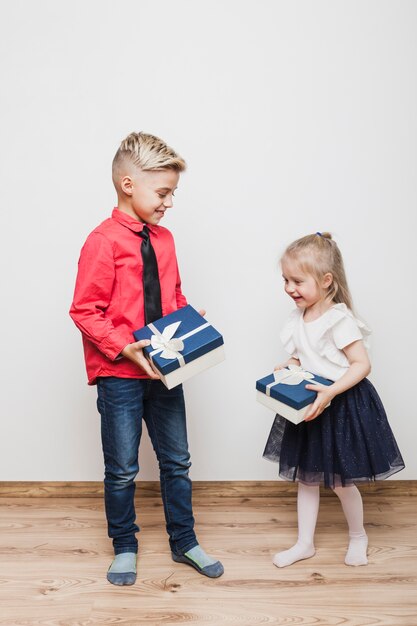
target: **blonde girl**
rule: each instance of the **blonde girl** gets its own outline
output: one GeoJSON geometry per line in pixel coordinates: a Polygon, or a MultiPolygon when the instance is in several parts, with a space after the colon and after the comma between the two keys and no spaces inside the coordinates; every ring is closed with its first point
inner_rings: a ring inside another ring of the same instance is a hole
{"type": "Polygon", "coordinates": [[[276,369],[292,364],[301,365],[304,369],[334,381],[330,386],[306,384],[306,388],[317,391],[317,397],[304,421],[297,426],[277,415],[267,442],[264,457],[279,462],[279,475],[286,480],[298,482],[297,510],[298,514],[298,540],[294,546],[275,555],[273,562],[278,567],[284,567],[315,555],[314,536],[319,506],[319,486],[331,487],[340,499],[349,529],[349,544],[344,563],[351,566],[366,565],[368,540],[363,523],[363,507],[361,495],[354,483],[386,478],[404,468],[404,463],[389,424],[379,396],[367,377],[371,368],[367,350],[367,338],[371,331],[354,314],[340,250],[330,234],[317,232],[297,240],[288,246],[281,260],[286,293],[293,299],[296,306],[281,333],[281,341],[291,358],[276,369]]]}

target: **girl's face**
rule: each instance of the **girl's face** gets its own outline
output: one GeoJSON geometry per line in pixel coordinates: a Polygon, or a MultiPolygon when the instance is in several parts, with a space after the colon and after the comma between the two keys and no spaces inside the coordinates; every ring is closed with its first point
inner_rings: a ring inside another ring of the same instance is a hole
{"type": "Polygon", "coordinates": [[[302,270],[295,260],[288,258],[282,259],[282,272],[285,284],[285,291],[294,301],[297,307],[304,309],[320,308],[321,304],[324,303],[326,296],[326,288],[331,284],[332,280],[331,274],[326,274],[320,286],[317,282],[315,278],[311,275],[302,270]]]}

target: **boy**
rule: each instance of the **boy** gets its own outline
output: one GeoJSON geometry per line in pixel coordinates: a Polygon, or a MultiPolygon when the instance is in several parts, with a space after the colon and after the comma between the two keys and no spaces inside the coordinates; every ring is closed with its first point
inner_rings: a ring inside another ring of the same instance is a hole
{"type": "Polygon", "coordinates": [[[107,573],[107,579],[115,585],[131,585],[135,583],[137,547],[134,500],[135,485],[134,480],[139,470],[138,455],[143,419],[146,424],[159,463],[161,489],[167,529],[173,561],[190,564],[200,573],[213,578],[223,574],[223,564],[209,557],[198,544],[194,530],[191,481],[189,477],[190,457],[188,450],[184,401],[181,384],[171,390],[167,390],[141,350],[149,341],[133,342],[133,331],[187,304],[181,288],[173,237],[167,229],[158,225],[166,210],[173,206],[173,197],[181,173],[186,167],[185,161],[159,138],[142,132],[130,134],[121,144],[114,158],[112,173],[119,203],[110,217],[95,229],[88,237],[81,252],[74,297],[70,314],[82,334],[89,385],[97,384],[105,470],[105,505],[109,536],[113,539],[115,557],[107,573]]]}

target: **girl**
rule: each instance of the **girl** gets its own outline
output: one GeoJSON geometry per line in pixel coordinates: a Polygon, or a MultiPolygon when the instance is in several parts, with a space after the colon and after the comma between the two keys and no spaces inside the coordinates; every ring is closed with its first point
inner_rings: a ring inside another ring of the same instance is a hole
{"type": "Polygon", "coordinates": [[[363,507],[361,495],[354,483],[386,478],[404,468],[404,463],[388,422],[382,403],[373,386],[366,378],[371,368],[366,348],[369,331],[363,322],[355,318],[340,251],[330,234],[320,232],[296,240],[287,248],[281,260],[286,293],[293,298],[297,308],[293,311],[281,334],[284,347],[292,357],[276,369],[292,364],[300,365],[306,370],[334,381],[331,386],[306,384],[306,388],[317,391],[317,397],[303,423],[296,425],[277,415],[266,445],[264,457],[280,463],[280,476],[286,480],[298,481],[298,542],[288,550],[276,554],[273,561],[277,567],[284,567],[315,555],[314,535],[319,506],[319,484],[331,487],[340,499],[349,529],[349,543],[345,563],[352,566],[366,565],[368,540],[363,524],[363,507]]]}

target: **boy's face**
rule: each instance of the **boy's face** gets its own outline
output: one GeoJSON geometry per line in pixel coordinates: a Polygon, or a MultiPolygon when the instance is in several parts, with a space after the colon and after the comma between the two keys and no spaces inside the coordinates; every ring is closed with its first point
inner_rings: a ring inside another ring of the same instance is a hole
{"type": "Polygon", "coordinates": [[[119,201],[119,208],[142,222],[153,225],[157,225],[164,215],[165,211],[169,208],[173,206],[173,200],[174,192],[177,187],[180,174],[176,171],[171,169],[167,169],[144,171],[137,169],[129,176],[124,176],[121,182],[121,188],[124,193],[124,200],[121,207],[119,201]]]}

